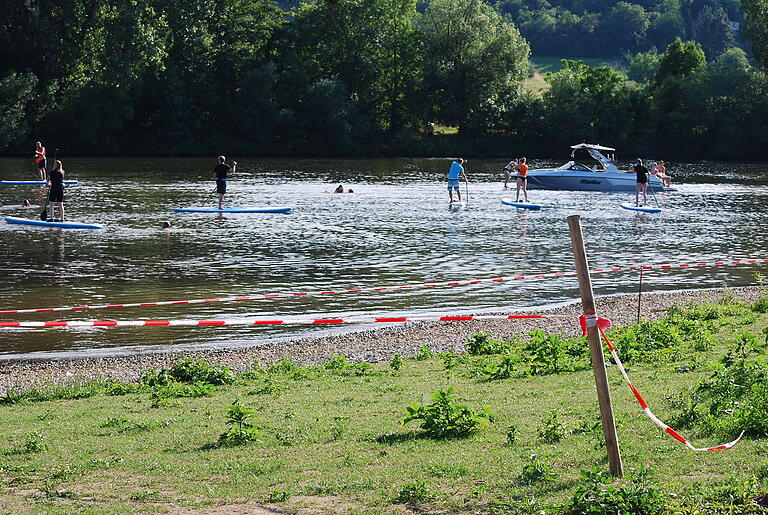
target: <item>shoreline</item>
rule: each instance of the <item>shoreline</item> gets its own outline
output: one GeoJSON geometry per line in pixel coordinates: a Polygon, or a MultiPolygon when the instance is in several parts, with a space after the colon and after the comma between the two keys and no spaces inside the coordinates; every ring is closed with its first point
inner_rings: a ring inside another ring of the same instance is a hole
{"type": "MultiPolygon", "coordinates": [[[[570,337],[581,336],[578,317],[581,313],[581,303],[577,301],[563,306],[538,310],[551,317],[542,319],[488,320],[457,322],[417,322],[321,336],[276,341],[262,346],[185,351],[173,351],[100,357],[18,360],[0,362],[0,396],[11,390],[18,391],[48,384],[67,385],[91,380],[110,379],[126,382],[135,382],[146,369],[168,367],[181,358],[190,357],[203,359],[212,364],[228,366],[235,372],[244,371],[259,363],[264,364],[286,358],[307,365],[326,362],[334,355],[344,355],[352,362],[387,362],[394,354],[413,355],[425,344],[436,352],[454,351],[463,353],[465,341],[472,334],[481,331],[500,338],[510,338],[537,329],[560,333],[570,337]]],[[[744,301],[752,301],[762,293],[763,289],[757,285],[736,288],[688,290],[643,294],[641,319],[652,320],[665,316],[668,307],[699,301],[715,300],[727,292],[744,301]]],[[[625,325],[637,322],[637,293],[596,297],[600,315],[610,319],[616,325],[625,325]]]]}

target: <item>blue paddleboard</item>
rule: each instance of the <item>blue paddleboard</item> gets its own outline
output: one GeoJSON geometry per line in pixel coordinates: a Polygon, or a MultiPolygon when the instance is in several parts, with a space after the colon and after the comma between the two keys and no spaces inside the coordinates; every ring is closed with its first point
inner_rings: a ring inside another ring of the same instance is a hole
{"type": "Polygon", "coordinates": [[[104,226],[96,224],[88,224],[73,222],[66,222],[46,221],[31,219],[12,217],[5,217],[6,223],[46,227],[52,228],[69,229],[104,229],[104,226]]]}
{"type": "Polygon", "coordinates": [[[174,212],[181,213],[289,213],[294,208],[282,206],[283,207],[272,207],[250,208],[227,208],[223,209],[195,207],[187,208],[174,208],[174,212]]]}
{"type": "Polygon", "coordinates": [[[506,198],[502,198],[501,203],[505,205],[513,206],[518,208],[534,210],[540,210],[542,206],[538,204],[527,203],[523,202],[515,202],[510,199],[506,198]]]}
{"type": "Polygon", "coordinates": [[[622,203],[621,206],[624,209],[634,211],[650,213],[659,213],[663,210],[660,208],[641,206],[636,206],[630,203],[622,203]]]}
{"type": "MultiPolygon", "coordinates": [[[[33,180],[1,180],[0,184],[5,185],[47,185],[47,181],[33,180]]],[[[78,184],[78,180],[65,180],[62,182],[66,185],[74,185],[78,184]]]]}

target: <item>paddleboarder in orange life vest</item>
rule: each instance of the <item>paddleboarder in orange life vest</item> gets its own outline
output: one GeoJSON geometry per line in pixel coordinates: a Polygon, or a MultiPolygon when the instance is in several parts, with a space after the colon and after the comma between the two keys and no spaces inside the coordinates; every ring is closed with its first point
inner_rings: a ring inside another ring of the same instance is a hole
{"type": "Polygon", "coordinates": [[[527,173],[529,169],[527,165],[527,157],[520,158],[518,169],[518,175],[516,181],[517,188],[516,195],[516,202],[519,202],[521,188],[524,194],[525,202],[529,202],[528,198],[527,187],[527,173]]]}
{"type": "Polygon", "coordinates": [[[46,156],[46,150],[39,140],[37,143],[36,141],[35,158],[35,162],[38,172],[39,177],[41,181],[46,181],[47,174],[46,173],[46,167],[47,163],[46,156]]]}

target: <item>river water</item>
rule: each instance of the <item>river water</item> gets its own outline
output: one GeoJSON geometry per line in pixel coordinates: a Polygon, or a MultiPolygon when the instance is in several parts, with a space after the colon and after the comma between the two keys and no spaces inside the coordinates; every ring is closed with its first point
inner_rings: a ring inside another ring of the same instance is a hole
{"type": "MultiPolygon", "coordinates": [[[[0,310],[206,298],[281,292],[357,288],[565,271],[574,269],[566,216],[581,214],[591,268],[768,257],[768,164],[674,163],[669,167],[679,191],[656,195],[664,211],[656,216],[620,210],[619,204],[632,198],[627,194],[531,191],[531,200],[546,205],[540,212],[528,212],[501,205],[500,198],[515,194],[504,190],[500,181],[502,160],[469,161],[469,204],[463,212],[448,211],[445,179],[449,159],[239,159],[238,173],[229,183],[228,205],[291,205],[292,214],[213,215],[172,213],[173,207],[201,205],[212,189],[212,159],[192,158],[63,159],[68,178],[82,181],[65,192],[68,219],[106,225],[105,231],[69,231],[34,228],[0,223],[0,310]],[[328,194],[340,183],[355,194],[328,194]],[[173,225],[168,233],[157,230],[164,219],[173,225]]],[[[568,277],[451,287],[195,305],[0,316],[1,320],[122,320],[207,318],[388,316],[398,314],[502,312],[578,300],[576,279],[568,277]]],[[[0,359],[102,355],[156,350],[246,346],[285,338],[359,329],[355,326],[332,327],[277,327],[0,329],[0,359]]],[[[643,291],[652,291],[754,284],[756,271],[768,272],[765,265],[646,272],[643,291]]],[[[39,206],[47,189],[33,186],[0,186],[0,215],[35,217],[38,209],[21,209],[23,198],[39,206]]],[[[592,277],[596,294],[637,292],[638,273],[606,273],[592,277]]],[[[32,179],[27,159],[0,159],[0,179],[32,179]]],[[[559,163],[534,160],[532,168],[559,163]]]]}

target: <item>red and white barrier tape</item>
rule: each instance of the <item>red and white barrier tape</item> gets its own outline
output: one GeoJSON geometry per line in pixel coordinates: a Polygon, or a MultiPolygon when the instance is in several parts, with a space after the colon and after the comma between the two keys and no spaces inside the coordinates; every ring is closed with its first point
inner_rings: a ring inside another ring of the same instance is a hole
{"type": "MultiPolygon", "coordinates": [[[[514,276],[427,283],[347,289],[339,289],[302,292],[283,292],[224,297],[216,298],[128,303],[39,308],[0,310],[0,315],[32,313],[141,307],[154,307],[158,306],[232,302],[308,296],[315,296],[390,291],[436,287],[446,287],[528,280],[570,276],[577,274],[573,271],[514,276]]],[[[629,271],[634,270],[658,270],[680,268],[689,268],[734,265],[768,263],[768,259],[747,259],[743,260],[719,261],[710,263],[672,264],[649,266],[631,266],[604,268],[591,270],[592,274],[599,273],[629,271]]]]}
{"type": "Polygon", "coordinates": [[[332,325],[362,323],[385,323],[422,322],[428,321],[447,322],[512,319],[539,319],[549,316],[540,314],[520,315],[481,315],[378,317],[323,318],[313,319],[309,318],[265,319],[187,320],[136,320],[116,321],[112,320],[96,321],[8,322],[0,322],[0,328],[39,328],[62,327],[125,327],[148,326],[238,326],[291,325],[332,325]]]}
{"type": "Polygon", "coordinates": [[[594,323],[587,319],[582,314],[580,321],[584,334],[587,335],[587,327],[597,327],[624,379],[646,415],[658,426],[667,433],[690,449],[697,452],[721,450],[729,449],[738,443],[744,435],[744,431],[740,434],[738,438],[730,442],[713,447],[705,448],[699,448],[695,447],[686,439],[655,416],[640,393],[632,383],[613,345],[603,330],[612,326],[610,320],[601,317],[597,318],[595,313],[588,313],[587,317],[594,315],[594,323]]]}

